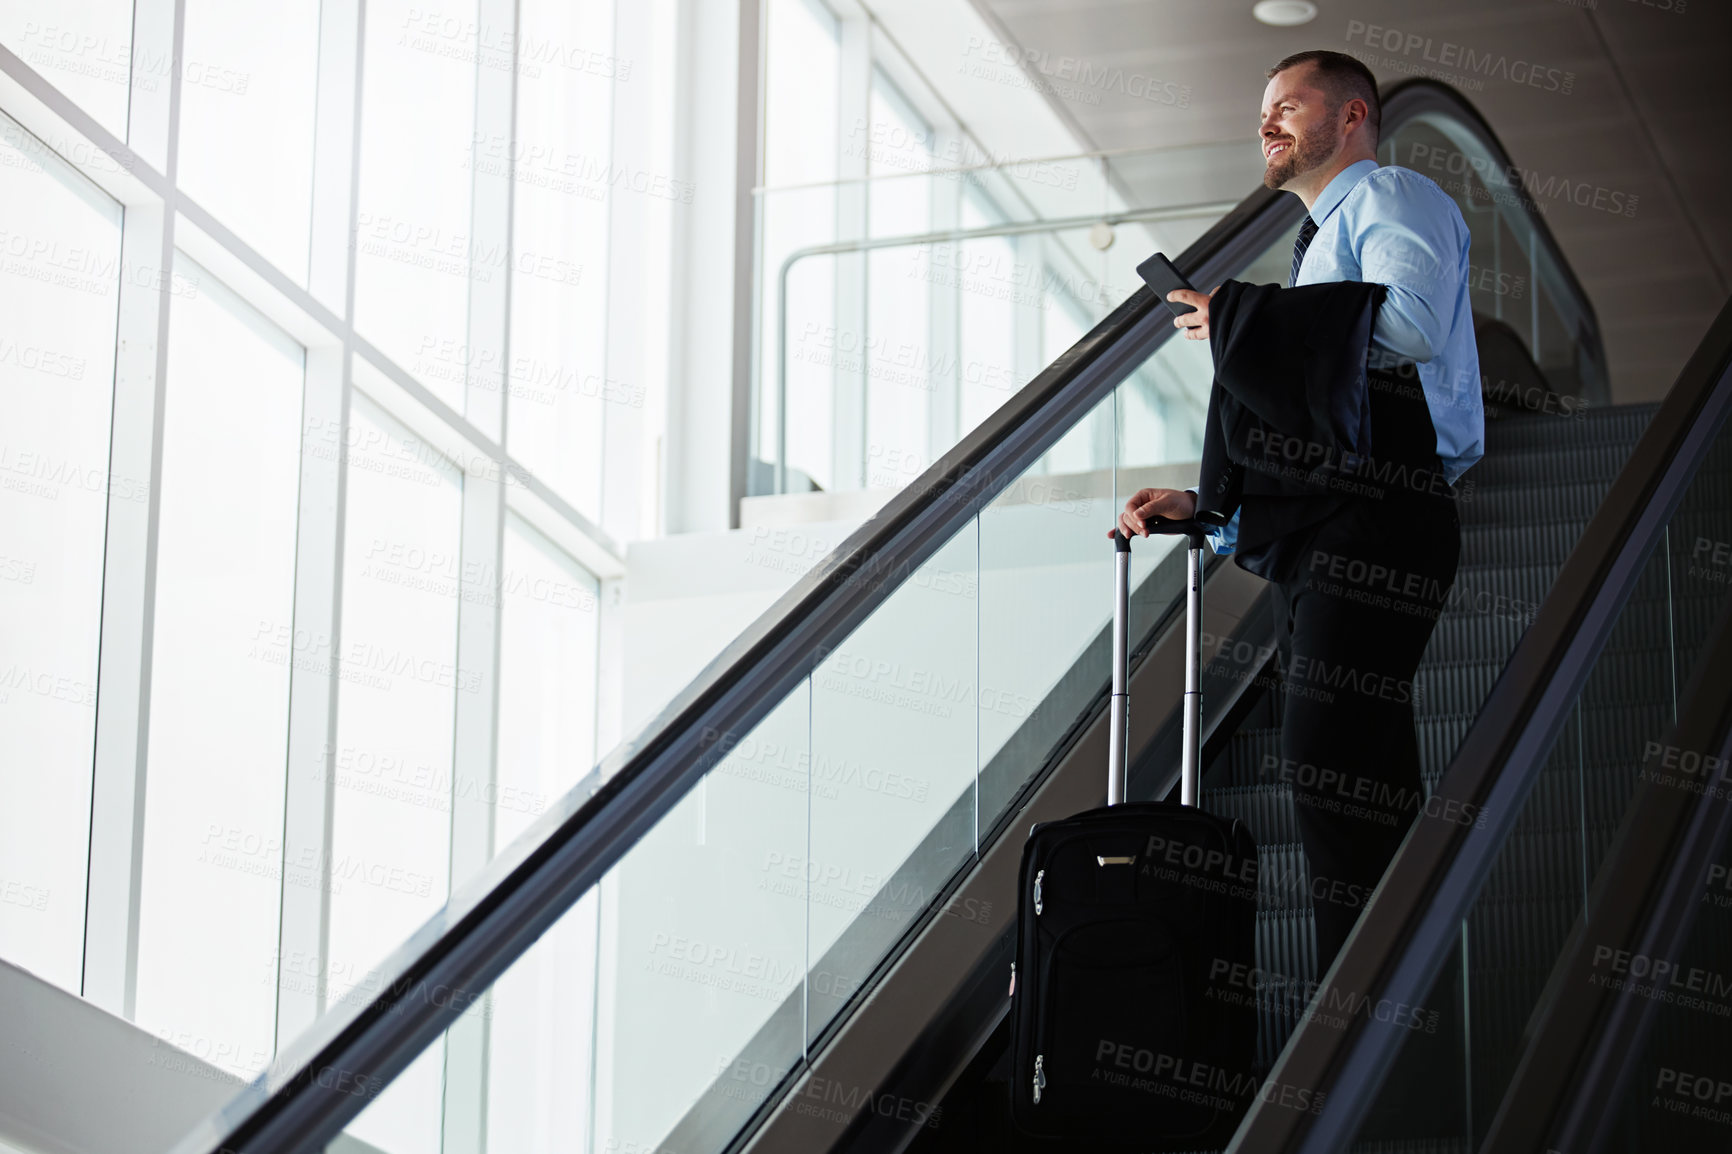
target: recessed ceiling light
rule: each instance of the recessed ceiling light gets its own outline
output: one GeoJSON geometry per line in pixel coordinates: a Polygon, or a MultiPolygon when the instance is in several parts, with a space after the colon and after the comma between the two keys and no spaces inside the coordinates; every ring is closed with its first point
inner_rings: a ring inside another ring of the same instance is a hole
{"type": "Polygon", "coordinates": [[[1281,27],[1297,26],[1308,22],[1316,17],[1318,10],[1316,4],[1306,0],[1260,0],[1253,6],[1253,15],[1259,21],[1266,24],[1281,27]]]}

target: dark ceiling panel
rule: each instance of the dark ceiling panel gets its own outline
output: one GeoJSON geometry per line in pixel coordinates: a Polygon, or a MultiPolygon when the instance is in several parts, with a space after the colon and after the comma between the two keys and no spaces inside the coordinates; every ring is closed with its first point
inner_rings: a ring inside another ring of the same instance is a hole
{"type": "Polygon", "coordinates": [[[1427,68],[1461,89],[1500,133],[1516,164],[1552,187],[1588,185],[1603,191],[1598,209],[1542,196],[1548,221],[1587,289],[1605,328],[1615,396],[1633,401],[1662,395],[1732,287],[1732,161],[1715,129],[1732,104],[1732,1],[1709,0],[1319,0],[1320,16],[1302,28],[1270,29],[1251,18],[1251,0],[973,0],[1001,35],[1049,71],[1086,65],[1095,79],[1121,72],[1180,86],[1187,96],[1184,108],[1137,99],[1113,81],[1096,79],[1085,101],[1047,94],[1087,136],[1086,146],[1104,149],[1243,140],[1255,163],[1254,124],[1266,68],[1283,55],[1313,46],[1355,51],[1385,83],[1427,68]],[[1540,68],[1539,86],[1509,80],[1496,62],[1484,71],[1461,66],[1462,51],[1540,68]],[[1627,205],[1634,197],[1634,213],[1606,212],[1606,204],[1627,205]]]}

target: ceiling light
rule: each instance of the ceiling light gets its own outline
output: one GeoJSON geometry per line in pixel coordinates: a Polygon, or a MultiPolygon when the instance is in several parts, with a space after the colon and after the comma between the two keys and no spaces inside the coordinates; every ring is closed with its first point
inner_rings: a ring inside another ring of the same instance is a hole
{"type": "Polygon", "coordinates": [[[1316,4],[1306,0],[1261,0],[1253,6],[1253,16],[1264,24],[1281,27],[1295,26],[1307,23],[1316,17],[1318,10],[1316,4]]]}

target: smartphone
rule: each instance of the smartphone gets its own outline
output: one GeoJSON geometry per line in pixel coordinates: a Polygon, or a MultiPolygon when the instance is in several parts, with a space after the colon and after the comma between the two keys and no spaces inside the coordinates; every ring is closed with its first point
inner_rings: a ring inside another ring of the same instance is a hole
{"type": "Polygon", "coordinates": [[[1157,252],[1137,267],[1137,272],[1175,316],[1182,316],[1197,310],[1192,305],[1167,300],[1167,294],[1176,289],[1194,290],[1192,286],[1164,254],[1157,252]]]}

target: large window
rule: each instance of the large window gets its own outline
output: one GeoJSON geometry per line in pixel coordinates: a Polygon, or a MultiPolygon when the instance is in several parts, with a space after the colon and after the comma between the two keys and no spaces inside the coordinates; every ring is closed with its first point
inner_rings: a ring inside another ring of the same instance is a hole
{"type": "Polygon", "coordinates": [[[0,42],[56,87],[66,93],[108,130],[125,139],[130,88],[150,95],[168,83],[171,71],[167,58],[146,50],[134,63],[132,50],[134,5],[131,0],[10,0],[0,8],[0,42]]]}
{"type": "MultiPolygon", "coordinates": [[[[672,4],[596,0],[455,6],[192,0],[21,0],[0,6],[0,71],[0,569],[0,956],[157,1034],[173,1060],[252,1077],[437,912],[461,882],[589,773],[609,726],[599,659],[611,611],[595,573],[623,573],[622,540],[657,524],[661,389],[670,338],[668,269],[674,225],[693,197],[670,160],[679,95],[672,4]],[[6,102],[46,83],[87,116],[59,118],[62,100],[6,102]],[[178,57],[153,43],[181,35],[178,57]]],[[[542,1132],[512,1120],[516,1102],[568,1095],[567,1077],[590,1078],[589,1046],[547,1031],[546,1000],[593,1001],[598,913],[593,902],[548,944],[549,968],[454,1045],[426,1054],[354,1125],[354,1135],[391,1154],[454,1148],[451,1118],[487,1118],[492,1150],[571,1149],[589,1124],[542,1132]]]]}
{"type": "MultiPolygon", "coordinates": [[[[837,238],[839,158],[839,21],[816,0],[770,0],[766,7],[765,126],[764,169],[766,185],[783,189],[761,204],[763,262],[761,306],[764,355],[774,365],[786,357],[789,466],[824,488],[836,488],[832,439],[836,382],[859,357],[858,345],[835,328],[838,263],[834,258],[809,258],[794,267],[789,287],[786,330],[781,327],[777,274],[782,261],[799,248],[829,243],[837,238]]],[[[778,437],[776,397],[758,405],[759,458],[774,461],[778,437]]]]}
{"type": "MultiPolygon", "coordinates": [[[[535,530],[512,516],[506,526],[502,587],[500,705],[497,787],[493,794],[495,848],[506,846],[588,770],[595,747],[596,636],[599,604],[597,584],[535,530]]],[[[488,1150],[549,1154],[583,1149],[593,1106],[590,1096],[597,945],[596,900],[590,897],[565,916],[491,991],[488,1093],[488,1150]]]]}
{"type": "MultiPolygon", "coordinates": [[[[453,467],[359,394],[352,408],[342,590],[344,608],[338,659],[338,725],[330,766],[336,790],[329,868],[330,940],[326,977],[331,1000],[374,980],[381,960],[444,903],[448,892],[453,720],[457,694],[480,692],[479,678],[457,666],[457,595],[449,584],[425,581],[432,558],[458,556],[461,504],[461,479],[453,467]]],[[[356,1135],[395,1150],[438,1150],[441,1073],[436,1047],[381,1097],[356,1135]]]]}
{"type": "MultiPolygon", "coordinates": [[[[475,162],[486,170],[510,174],[514,192],[510,359],[506,367],[508,440],[512,453],[592,519],[600,521],[607,403],[629,399],[630,382],[609,382],[606,357],[609,207],[614,183],[608,158],[615,80],[611,69],[550,66],[519,74],[515,136],[484,137],[475,162]]],[[[600,52],[612,43],[612,4],[588,0],[526,0],[521,9],[526,42],[561,46],[561,51],[600,52]]],[[[477,276],[502,275],[490,269],[477,276]]]]}
{"type": "Polygon", "coordinates": [[[304,351],[204,272],[181,257],[176,272],[199,292],[182,300],[171,317],[157,570],[155,650],[153,654],[137,1014],[140,1024],[201,1046],[195,1052],[248,1077],[264,1066],[273,1051],[276,1001],[269,981],[278,938],[290,674],[296,661],[330,659],[314,644],[294,644],[293,591],[304,351]]]}
{"type": "Polygon", "coordinates": [[[190,197],[226,223],[265,258],[304,284],[309,253],[319,3],[313,0],[190,0],[186,3],[179,176],[190,197]]]}
{"type": "Polygon", "coordinates": [[[407,0],[372,0],[366,6],[361,126],[360,201],[354,224],[357,328],[455,410],[463,412],[468,344],[468,282],[500,274],[484,257],[472,270],[471,165],[478,156],[471,139],[475,122],[477,31],[473,12],[438,12],[407,0]]]}
{"type": "MultiPolygon", "coordinates": [[[[926,249],[909,246],[872,251],[868,256],[865,352],[865,462],[928,458],[933,397],[951,394],[953,362],[935,353],[931,263],[921,258],[926,249]]],[[[869,194],[869,230],[872,237],[917,235],[931,230],[933,215],[932,179],[910,175],[931,167],[933,131],[881,73],[874,77],[871,94],[870,175],[894,177],[874,182],[869,194]]]]}
{"type": "Polygon", "coordinates": [[[0,613],[0,898],[0,955],[70,990],[80,989],[106,511],[109,500],[147,501],[148,477],[112,476],[108,468],[119,271],[121,209],[16,123],[0,117],[0,356],[0,613]]]}

